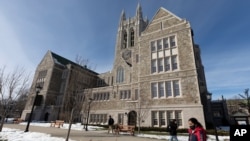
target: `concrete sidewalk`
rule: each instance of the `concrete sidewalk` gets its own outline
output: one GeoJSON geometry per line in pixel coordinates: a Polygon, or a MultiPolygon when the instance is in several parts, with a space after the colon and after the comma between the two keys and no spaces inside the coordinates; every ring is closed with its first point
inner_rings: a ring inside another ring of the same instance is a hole
{"type": "MultiPolygon", "coordinates": [[[[129,135],[119,135],[109,134],[108,135],[107,130],[93,131],[83,131],[71,130],[69,139],[76,141],[159,141],[158,139],[154,139],[138,137],[129,135]]],[[[57,137],[61,137],[66,138],[68,130],[54,127],[50,127],[30,126],[29,128],[29,132],[37,132],[49,134],[52,136],[57,137]]],[[[4,127],[9,128],[19,129],[24,131],[26,127],[26,125],[14,124],[4,124],[4,127]]]]}

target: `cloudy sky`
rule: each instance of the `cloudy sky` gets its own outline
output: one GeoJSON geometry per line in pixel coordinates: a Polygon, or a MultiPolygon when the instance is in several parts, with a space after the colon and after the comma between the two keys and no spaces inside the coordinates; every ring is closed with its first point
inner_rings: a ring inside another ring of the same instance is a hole
{"type": "Polygon", "coordinates": [[[74,61],[77,55],[83,56],[85,58],[90,60],[90,65],[99,73],[105,72],[111,70],[113,63],[117,30],[121,11],[124,10],[127,17],[133,17],[139,1],[142,7],[144,17],[146,16],[151,20],[154,15],[161,6],[180,17],[189,21],[194,31],[194,38],[196,43],[200,45],[203,62],[207,81],[208,89],[213,95],[213,99],[217,99],[223,95],[227,98],[232,98],[250,87],[250,32],[249,28],[250,24],[250,1],[244,0],[239,1],[233,0],[133,0],[31,0],[0,0],[0,67],[5,66],[10,70],[14,69],[17,66],[25,67],[28,72],[34,73],[35,69],[47,51],[50,50],[68,59],[74,61]]]}

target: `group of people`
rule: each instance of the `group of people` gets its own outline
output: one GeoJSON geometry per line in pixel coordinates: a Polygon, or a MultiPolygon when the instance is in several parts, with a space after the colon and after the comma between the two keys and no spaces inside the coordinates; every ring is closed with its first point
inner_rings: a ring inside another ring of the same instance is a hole
{"type": "MultiPolygon", "coordinates": [[[[189,137],[188,141],[206,141],[206,132],[201,123],[195,118],[190,118],[188,121],[189,127],[188,131],[189,135],[189,137]]],[[[177,135],[177,131],[178,127],[177,122],[174,118],[167,127],[167,132],[169,132],[170,136],[170,141],[178,141],[177,135]]],[[[114,119],[110,116],[109,115],[108,126],[109,124],[108,134],[111,130],[113,134],[113,131],[114,119]]]]}
{"type": "MultiPolygon", "coordinates": [[[[206,132],[201,123],[195,118],[190,118],[188,121],[189,127],[188,131],[189,135],[189,137],[188,141],[206,141],[206,132]]],[[[169,132],[170,136],[170,141],[178,141],[177,134],[177,127],[178,129],[177,121],[175,119],[170,122],[170,123],[167,127],[167,132],[169,132]]]]}

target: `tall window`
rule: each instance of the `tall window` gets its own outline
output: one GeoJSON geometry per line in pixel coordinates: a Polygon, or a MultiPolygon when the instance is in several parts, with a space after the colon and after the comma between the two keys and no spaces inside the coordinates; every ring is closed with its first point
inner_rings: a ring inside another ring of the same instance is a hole
{"type": "Polygon", "coordinates": [[[159,86],[158,84],[159,88],[159,97],[164,97],[164,82],[159,82],[159,86]]]}
{"type": "Polygon", "coordinates": [[[122,83],[124,80],[124,69],[121,67],[120,66],[117,70],[117,74],[116,81],[118,83],[122,83]]]}
{"type": "Polygon", "coordinates": [[[162,50],[162,42],[161,41],[163,40],[157,40],[157,50],[162,50]]]}
{"type": "Polygon", "coordinates": [[[174,119],[174,111],[167,111],[167,122],[170,123],[170,121],[174,119]]]}
{"type": "Polygon", "coordinates": [[[165,71],[169,71],[170,69],[170,64],[169,57],[165,57],[165,61],[164,59],[165,63],[165,71]]]}
{"type": "Polygon", "coordinates": [[[175,37],[176,36],[171,36],[170,39],[170,45],[171,47],[175,47],[176,46],[175,37]]]}
{"type": "Polygon", "coordinates": [[[176,70],[178,68],[177,65],[177,56],[175,55],[176,56],[172,56],[172,70],[176,70]]]}
{"type": "Polygon", "coordinates": [[[153,98],[157,97],[157,83],[152,83],[151,86],[152,96],[153,98]]]}
{"type": "Polygon", "coordinates": [[[131,40],[130,38],[131,41],[130,47],[131,45],[131,47],[134,46],[134,30],[132,28],[130,31],[131,35],[131,40]]]}
{"type": "Polygon", "coordinates": [[[159,58],[158,61],[158,72],[163,72],[163,58],[159,58]]]}
{"type": "Polygon", "coordinates": [[[182,126],[182,115],[181,111],[175,111],[175,119],[177,120],[177,124],[178,126],[182,126]]]}
{"type": "Polygon", "coordinates": [[[159,112],[160,126],[162,126],[166,125],[165,118],[165,111],[161,111],[159,112]]]}
{"type": "Polygon", "coordinates": [[[124,114],[118,114],[118,122],[119,124],[123,124],[124,118],[124,114]]]}
{"type": "Polygon", "coordinates": [[[151,72],[154,73],[156,72],[157,63],[156,60],[152,60],[151,62],[152,66],[151,68],[151,72]]]}
{"type": "Polygon", "coordinates": [[[123,36],[123,48],[126,48],[127,46],[127,33],[128,32],[124,31],[123,36]]]}
{"type": "Polygon", "coordinates": [[[167,49],[169,47],[168,38],[165,38],[163,39],[164,49],[167,49]]]}
{"type": "Polygon", "coordinates": [[[179,81],[175,80],[177,81],[173,81],[174,97],[175,96],[180,96],[179,83],[179,81]]]}
{"type": "Polygon", "coordinates": [[[159,112],[155,111],[152,111],[152,115],[153,125],[158,125],[158,118],[157,113],[159,112]]]}
{"type": "Polygon", "coordinates": [[[155,52],[156,50],[155,41],[152,41],[151,44],[151,52],[155,52]]]}
{"type": "Polygon", "coordinates": [[[171,81],[166,81],[166,92],[167,92],[166,96],[169,96],[167,97],[172,96],[172,90],[171,85],[171,81]]]}

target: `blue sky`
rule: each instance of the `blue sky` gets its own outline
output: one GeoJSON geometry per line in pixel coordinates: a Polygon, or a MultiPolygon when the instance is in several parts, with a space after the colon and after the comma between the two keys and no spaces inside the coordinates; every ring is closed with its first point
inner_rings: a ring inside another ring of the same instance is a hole
{"type": "Polygon", "coordinates": [[[245,89],[250,87],[250,29],[250,1],[244,0],[146,0],[39,0],[0,0],[0,67],[6,66],[7,70],[11,70],[18,66],[25,67],[28,72],[34,73],[35,69],[48,50],[50,50],[68,59],[74,61],[77,55],[83,56],[85,58],[90,60],[90,65],[99,73],[105,72],[111,70],[113,65],[116,39],[117,30],[121,11],[124,10],[127,17],[134,17],[138,1],[141,4],[144,18],[146,16],[151,20],[154,15],[161,6],[183,19],[187,19],[190,22],[194,32],[194,39],[196,43],[200,45],[203,64],[205,68],[208,89],[213,95],[213,99],[219,99],[223,94],[225,98],[232,98],[240,93],[243,93],[245,89]]]}

